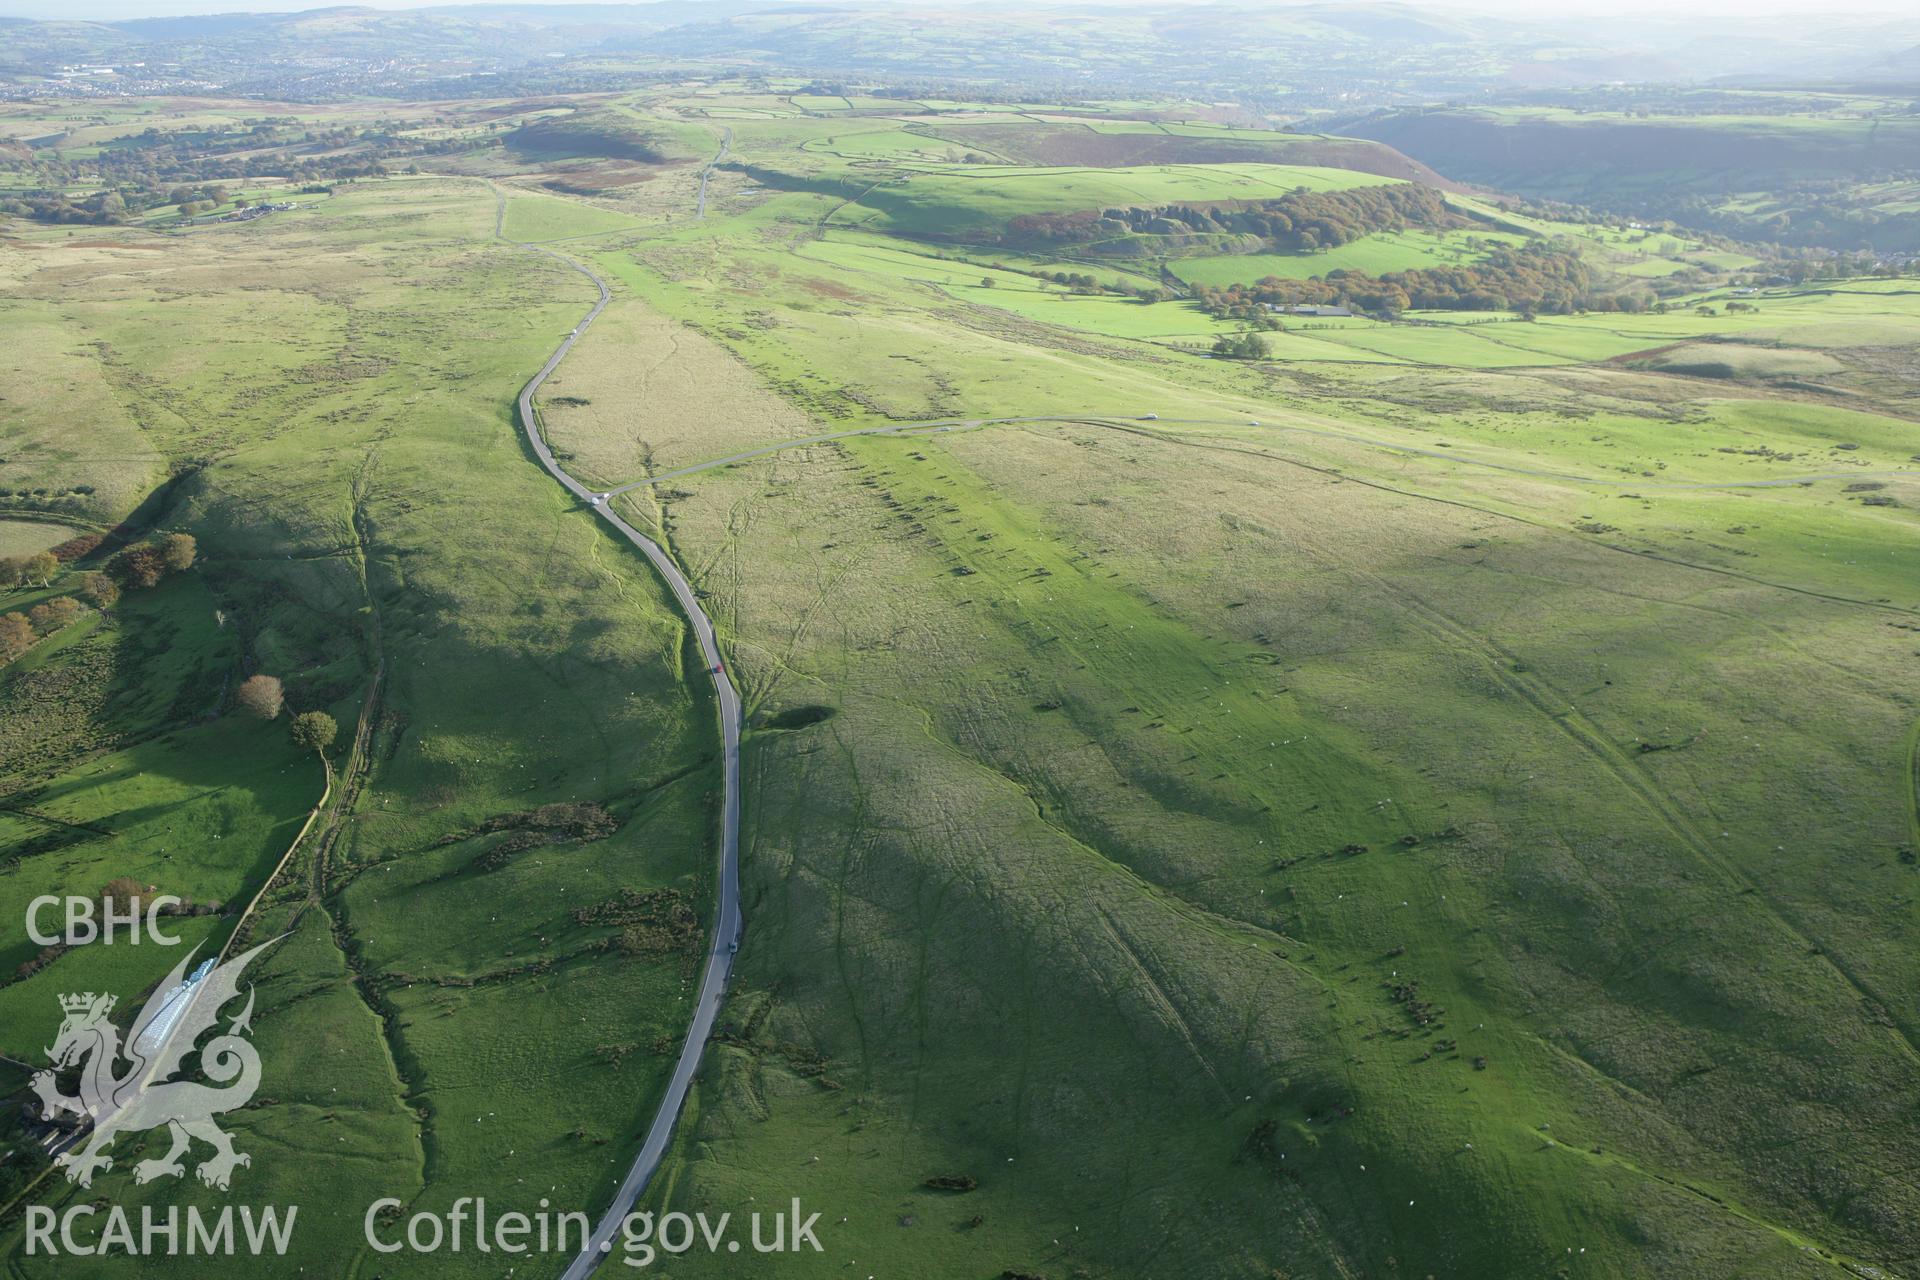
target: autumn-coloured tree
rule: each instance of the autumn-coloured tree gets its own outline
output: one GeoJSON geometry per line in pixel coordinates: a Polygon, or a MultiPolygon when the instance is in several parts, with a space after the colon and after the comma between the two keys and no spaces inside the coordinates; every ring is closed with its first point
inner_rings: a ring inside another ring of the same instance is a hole
{"type": "Polygon", "coordinates": [[[106,540],[106,534],[94,532],[79,534],[48,549],[62,564],[71,564],[85,558],[103,545],[106,540]]]}
{"type": "Polygon", "coordinates": [[[0,617],[0,661],[11,661],[34,644],[35,634],[27,614],[12,612],[0,617]]]}
{"type": "Polygon", "coordinates": [[[192,568],[197,556],[197,541],[192,535],[181,533],[172,533],[159,540],[156,545],[167,572],[179,572],[192,568]]]}
{"type": "Polygon", "coordinates": [[[81,607],[78,601],[70,597],[59,597],[34,606],[29,612],[29,621],[34,630],[41,635],[49,635],[66,627],[78,618],[81,612],[81,607]]]}
{"type": "Polygon", "coordinates": [[[50,582],[59,569],[59,561],[49,551],[39,551],[25,558],[22,581],[36,585],[45,586],[50,582]]]}
{"type": "Polygon", "coordinates": [[[106,573],[95,572],[85,575],[82,585],[82,592],[93,605],[104,612],[110,610],[119,600],[121,593],[119,585],[106,573]]]}
{"type": "Polygon", "coordinates": [[[309,711],[300,714],[294,718],[290,730],[292,739],[297,747],[322,752],[335,741],[338,730],[337,723],[331,715],[318,711],[309,711]]]}
{"type": "Polygon", "coordinates": [[[245,713],[263,720],[274,720],[280,713],[284,704],[284,693],[281,681],[275,677],[263,674],[255,674],[243,682],[236,691],[235,698],[237,706],[245,713]]]}
{"type": "Polygon", "coordinates": [[[116,915],[123,916],[131,909],[137,911],[142,908],[149,891],[144,883],[132,876],[121,876],[110,881],[100,892],[102,903],[111,905],[116,915]]]}
{"type": "Polygon", "coordinates": [[[129,589],[149,589],[158,583],[166,572],[165,560],[156,549],[146,544],[125,549],[110,562],[109,570],[129,589]]]}
{"type": "Polygon", "coordinates": [[[1336,269],[1312,278],[1266,276],[1251,285],[1193,285],[1193,299],[1212,316],[1231,319],[1262,319],[1274,307],[1341,305],[1376,313],[1436,309],[1477,311],[1510,310],[1562,315],[1578,310],[1641,312],[1653,303],[1653,294],[1644,290],[1615,291],[1605,284],[1585,258],[1542,241],[1519,247],[1498,245],[1472,265],[1389,271],[1377,277],[1352,269],[1336,269]]]}

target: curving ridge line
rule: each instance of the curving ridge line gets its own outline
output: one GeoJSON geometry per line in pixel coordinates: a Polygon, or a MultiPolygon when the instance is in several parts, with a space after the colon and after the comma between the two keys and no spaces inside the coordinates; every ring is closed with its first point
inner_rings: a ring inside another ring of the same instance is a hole
{"type": "Polygon", "coordinates": [[[690,1024],[670,1081],[643,1143],[617,1193],[585,1245],[564,1272],[564,1280],[585,1280],[611,1249],[615,1235],[661,1161],[711,1035],[728,985],[742,925],[739,901],[738,840],[740,822],[739,749],[742,719],[739,698],[722,665],[713,626],[684,575],[664,550],[618,515],[606,501],[559,466],[540,430],[533,403],[535,393],[612,299],[604,280],[584,265],[548,249],[522,244],[564,264],[589,279],[598,290],[598,301],[518,395],[518,412],[526,437],[543,466],[565,489],[588,504],[646,556],[669,586],[692,626],[718,696],[723,731],[724,791],[718,904],[708,952],[690,1024]]]}

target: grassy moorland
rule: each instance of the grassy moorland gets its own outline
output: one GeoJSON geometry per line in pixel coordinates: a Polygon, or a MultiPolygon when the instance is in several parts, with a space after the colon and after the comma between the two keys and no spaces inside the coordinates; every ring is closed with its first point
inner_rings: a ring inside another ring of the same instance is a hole
{"type": "MultiPolygon", "coordinates": [[[[677,1034],[711,867],[714,720],[661,587],[549,484],[513,436],[512,394],[592,301],[581,277],[494,237],[537,240],[605,277],[615,299],[542,393],[549,438],[570,467],[609,486],[805,435],[943,418],[956,429],[809,445],[635,489],[617,501],[679,557],[719,627],[747,706],[744,942],[721,1031],[648,1205],[733,1212],[803,1198],[827,1250],[782,1260],[795,1275],[1810,1277],[1913,1270],[1920,1034],[1915,965],[1916,479],[1910,282],[1839,279],[1765,288],[1594,223],[1556,231],[1611,278],[1654,256],[1691,269],[1664,313],[1450,311],[1283,321],[1264,359],[1212,359],[1211,342],[1247,328],[1167,289],[1148,260],[1088,265],[992,242],[1007,218],[1118,199],[1241,200],[1253,165],[1155,161],[1059,173],[923,154],[953,109],[713,89],[628,99],[636,118],[733,132],[697,220],[694,165],[569,156],[565,173],[480,152],[431,175],[344,184],[306,211],[173,234],[25,229],[5,249],[27,302],[2,322],[50,330],[151,445],[148,477],[181,476],[142,517],[201,537],[204,563],[140,607],[230,619],[201,637],[209,674],[270,667],[344,723],[337,794],[250,932],[290,935],[263,967],[263,1100],[240,1121],[250,1197],[314,1206],[295,1266],[373,1276],[357,1217],[373,1196],[599,1205],[626,1163],[677,1034]]],[[[72,874],[95,879],[148,848],[131,810],[173,803],[198,831],[226,821],[253,841],[176,873],[203,894],[245,892],[319,790],[311,761],[248,748],[274,731],[225,718],[67,752],[58,811],[119,833],[79,847],[72,874]],[[208,812],[174,752],[196,733],[238,800],[208,812]]],[[[692,1254],[674,1275],[746,1275],[751,1258],[692,1254]]],[[[496,1274],[483,1260],[440,1255],[405,1274],[496,1274]]],[[[76,954],[0,997],[25,1009],[76,954]]],[[[132,1189],[116,1169],[112,1196],[170,1203],[193,1189],[132,1189]]],[[[12,1275],[107,1274],[18,1256],[12,1275]]]]}
{"type": "MultiPolygon", "coordinates": [[[[1712,292],[1661,314],[1288,325],[1273,361],[1209,361],[1178,340],[1216,324],[1184,303],[1082,296],[939,249],[846,233],[832,197],[720,186],[707,221],[577,251],[623,287],[617,309],[660,311],[712,338],[825,429],[892,420],[1042,414],[1080,420],[808,447],[634,493],[632,514],[658,523],[709,595],[751,703],[749,903],[735,1022],[659,1199],[708,1209],[797,1192],[846,1216],[817,1272],[1135,1274],[1142,1258],[1196,1260],[1209,1274],[1830,1274],[1841,1260],[1910,1266],[1897,1224],[1915,1211],[1902,1188],[1899,1103],[1865,1081],[1915,1075],[1908,740],[1915,631],[1912,432],[1885,368],[1915,333],[1905,289],[1866,281],[1766,291],[1734,313],[1712,292]],[[963,1195],[924,1186],[936,1174],[977,1179],[963,1195]],[[1688,348],[1728,359],[1662,369],[1688,348]]],[[[791,124],[735,125],[737,152],[789,145],[791,124]]],[[[760,442],[719,415],[709,457],[760,442]]],[[[726,1259],[682,1262],[691,1273],[734,1274],[726,1259]]]]}
{"type": "MultiPolygon", "coordinates": [[[[572,1204],[606,1196],[666,1063],[709,889],[717,732],[701,694],[683,679],[683,630],[661,591],[530,465],[511,415],[512,395],[580,311],[559,266],[494,240],[495,192],[472,178],[421,178],[343,188],[307,211],[168,235],[20,228],[5,250],[19,282],[5,325],[59,333],[94,375],[72,385],[118,406],[172,485],[108,515],[195,531],[202,555],[191,572],[125,599],[108,624],[49,653],[47,641],[5,671],[8,805],[1,891],[13,912],[34,892],[90,892],[124,874],[228,908],[181,929],[216,946],[233,930],[288,940],[258,964],[262,1099],[233,1121],[255,1199],[305,1205],[293,1266],[328,1271],[360,1248],[360,1209],[378,1193],[424,1202],[487,1188],[501,1202],[534,1185],[572,1204]],[[234,715],[230,687],[253,670],[281,676],[294,709],[326,708],[343,724],[331,801],[253,918],[238,918],[322,795],[322,770],[275,726],[234,715]]],[[[168,951],[80,947],[1,991],[9,1053],[38,1058],[64,990],[110,987],[132,997],[173,965],[168,951]]],[[[125,1152],[94,1190],[128,1204],[218,1200],[194,1184],[133,1187],[125,1152]]],[[[50,587],[9,593],[8,609],[72,587],[93,560],[66,565],[50,587]]],[[[85,1264],[21,1258],[14,1238],[10,1275],[80,1274],[85,1264]]],[[[123,459],[77,449],[70,474],[109,480],[123,459]]],[[[53,1204],[80,1193],[55,1180],[40,1194],[53,1204]]]]}

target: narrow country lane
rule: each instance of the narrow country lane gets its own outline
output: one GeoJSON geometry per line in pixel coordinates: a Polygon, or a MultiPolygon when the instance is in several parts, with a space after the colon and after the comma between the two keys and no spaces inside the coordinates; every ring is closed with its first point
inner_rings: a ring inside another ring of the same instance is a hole
{"type": "Polygon", "coordinates": [[[591,1274],[613,1246],[623,1220],[632,1209],[662,1159],[713,1030],[728,986],[742,927],[739,900],[738,845],[740,814],[739,750],[742,720],[739,697],[723,667],[712,623],[680,569],[664,550],[613,511],[610,501],[581,484],[558,464],[541,432],[534,404],[534,395],[612,298],[604,281],[586,266],[539,246],[522,246],[555,258],[593,282],[600,296],[585,318],[572,330],[518,396],[518,415],[531,447],[547,471],[566,489],[588,505],[645,555],[669,586],[691,624],[718,697],[723,736],[724,790],[718,904],[707,956],[690,1023],[672,1075],[638,1154],[585,1248],[564,1271],[565,1280],[579,1280],[591,1274]]]}

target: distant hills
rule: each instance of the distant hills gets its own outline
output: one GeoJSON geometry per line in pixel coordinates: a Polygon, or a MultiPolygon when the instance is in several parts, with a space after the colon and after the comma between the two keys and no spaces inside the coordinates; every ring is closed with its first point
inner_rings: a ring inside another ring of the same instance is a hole
{"type": "Polygon", "coordinates": [[[1874,60],[1861,69],[1861,75],[1867,79],[1884,78],[1916,86],[1916,92],[1920,92],[1920,44],[1874,60]]]}
{"type": "Polygon", "coordinates": [[[617,87],[652,69],[746,71],[1087,96],[1152,91],[1224,96],[1272,109],[1319,109],[1441,101],[1497,88],[1696,81],[1726,76],[1920,75],[1920,25],[1900,18],[1748,19],[1733,39],[1687,17],[1613,22],[1539,14],[1520,19],[1445,13],[1398,3],[891,6],[874,3],[828,5],[762,0],[664,0],[649,4],[469,4],[396,11],[346,6],[283,14],[238,13],[93,22],[7,20],[0,50],[0,85],[28,94],[214,92],[307,100],[356,95],[444,96],[617,87]]]}

